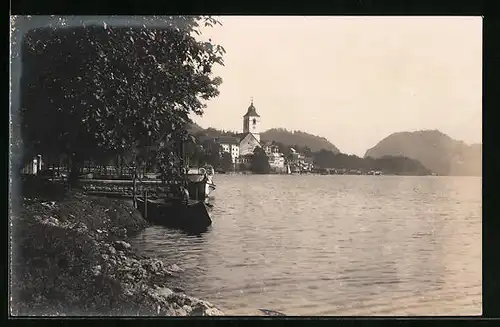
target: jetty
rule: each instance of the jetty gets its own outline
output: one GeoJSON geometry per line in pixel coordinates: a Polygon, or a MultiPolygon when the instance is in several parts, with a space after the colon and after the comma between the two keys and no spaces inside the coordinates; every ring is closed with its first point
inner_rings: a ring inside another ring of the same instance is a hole
{"type": "Polygon", "coordinates": [[[132,200],[134,207],[138,209],[146,220],[151,223],[171,228],[180,229],[189,233],[193,233],[198,234],[206,231],[212,223],[208,210],[203,200],[193,199],[184,200],[180,198],[176,191],[178,184],[174,183],[164,183],[160,180],[150,180],[146,179],[139,181],[135,180],[93,179],[80,179],[80,185],[86,194],[90,195],[132,200]]]}

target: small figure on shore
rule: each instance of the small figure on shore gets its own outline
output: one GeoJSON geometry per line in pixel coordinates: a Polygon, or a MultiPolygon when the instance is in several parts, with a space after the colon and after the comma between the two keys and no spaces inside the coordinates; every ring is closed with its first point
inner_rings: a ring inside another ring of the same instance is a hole
{"type": "Polygon", "coordinates": [[[189,192],[186,186],[185,188],[183,185],[183,194],[185,203],[188,204],[189,198],[190,197],[189,192]]]}
{"type": "Polygon", "coordinates": [[[187,205],[189,200],[190,196],[187,186],[185,182],[184,182],[179,185],[179,194],[183,202],[187,205]]]}

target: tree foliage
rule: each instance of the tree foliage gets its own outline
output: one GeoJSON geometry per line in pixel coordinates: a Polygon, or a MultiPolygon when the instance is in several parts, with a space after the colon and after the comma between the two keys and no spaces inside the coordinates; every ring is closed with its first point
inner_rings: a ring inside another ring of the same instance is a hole
{"type": "Polygon", "coordinates": [[[232,170],[233,165],[232,158],[230,153],[224,151],[222,154],[222,156],[220,162],[220,168],[224,171],[228,171],[232,170]]]}
{"type": "Polygon", "coordinates": [[[204,164],[205,162],[205,151],[202,145],[195,142],[187,142],[185,145],[185,155],[188,162],[190,166],[199,166],[204,164]]]}
{"type": "Polygon", "coordinates": [[[251,171],[255,173],[261,174],[265,174],[269,173],[271,169],[270,167],[269,160],[266,154],[262,148],[260,147],[256,147],[252,156],[251,161],[251,171]]]}
{"type": "MultiPolygon", "coordinates": [[[[208,139],[201,142],[197,140],[194,142],[188,142],[185,148],[185,154],[191,166],[202,166],[206,164],[211,165],[215,168],[219,168],[220,166],[225,164],[223,160],[227,160],[224,155],[222,148],[219,144],[212,139],[208,139]]],[[[228,159],[231,161],[231,158],[228,159]]]]}
{"type": "Polygon", "coordinates": [[[210,140],[205,141],[203,147],[204,145],[204,151],[205,153],[204,158],[204,162],[211,165],[215,168],[220,166],[221,160],[222,149],[221,145],[216,142],[212,139],[208,139],[210,140]]]}
{"type": "MultiPolygon", "coordinates": [[[[223,64],[223,48],[210,42],[199,41],[192,35],[199,33],[200,24],[214,24],[218,22],[209,17],[184,17],[176,20],[166,17],[163,21],[167,27],[114,27],[110,25],[49,28],[31,30],[26,36],[23,43],[23,67],[21,108],[22,122],[22,137],[40,153],[70,154],[76,162],[100,152],[121,153],[130,152],[136,155],[143,149],[153,146],[165,172],[170,171],[179,161],[178,144],[190,139],[186,129],[190,113],[203,114],[204,102],[218,95],[218,87],[222,80],[211,73],[214,64],[223,64]]],[[[161,18],[146,18],[142,21],[149,24],[162,21],[161,18]]]]}

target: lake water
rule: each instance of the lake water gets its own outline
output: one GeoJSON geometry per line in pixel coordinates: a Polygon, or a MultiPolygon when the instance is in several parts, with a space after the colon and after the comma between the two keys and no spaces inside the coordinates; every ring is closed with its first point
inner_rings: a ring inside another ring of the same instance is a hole
{"type": "Polygon", "coordinates": [[[216,175],[212,229],[198,238],[160,227],[150,227],[130,242],[144,254],[155,256],[169,264],[175,263],[185,271],[179,285],[188,294],[210,301],[230,315],[256,315],[258,308],[275,310],[291,315],[476,315],[482,314],[482,194],[481,177],[447,177],[266,175],[216,175]]]}

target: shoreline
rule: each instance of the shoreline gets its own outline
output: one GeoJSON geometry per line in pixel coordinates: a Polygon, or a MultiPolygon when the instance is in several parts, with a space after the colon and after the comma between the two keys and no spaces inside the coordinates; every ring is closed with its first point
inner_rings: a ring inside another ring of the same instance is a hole
{"type": "Polygon", "coordinates": [[[100,315],[127,316],[145,315],[162,316],[223,316],[223,312],[209,302],[184,294],[182,290],[175,287],[175,280],[182,277],[182,270],[176,265],[165,266],[163,262],[153,257],[138,255],[127,241],[129,236],[133,236],[149,226],[138,211],[125,201],[88,196],[81,193],[73,193],[63,199],[24,198],[20,212],[11,216],[12,230],[12,246],[11,295],[10,314],[18,316],[31,316],[35,315],[50,316],[100,315]]]}

